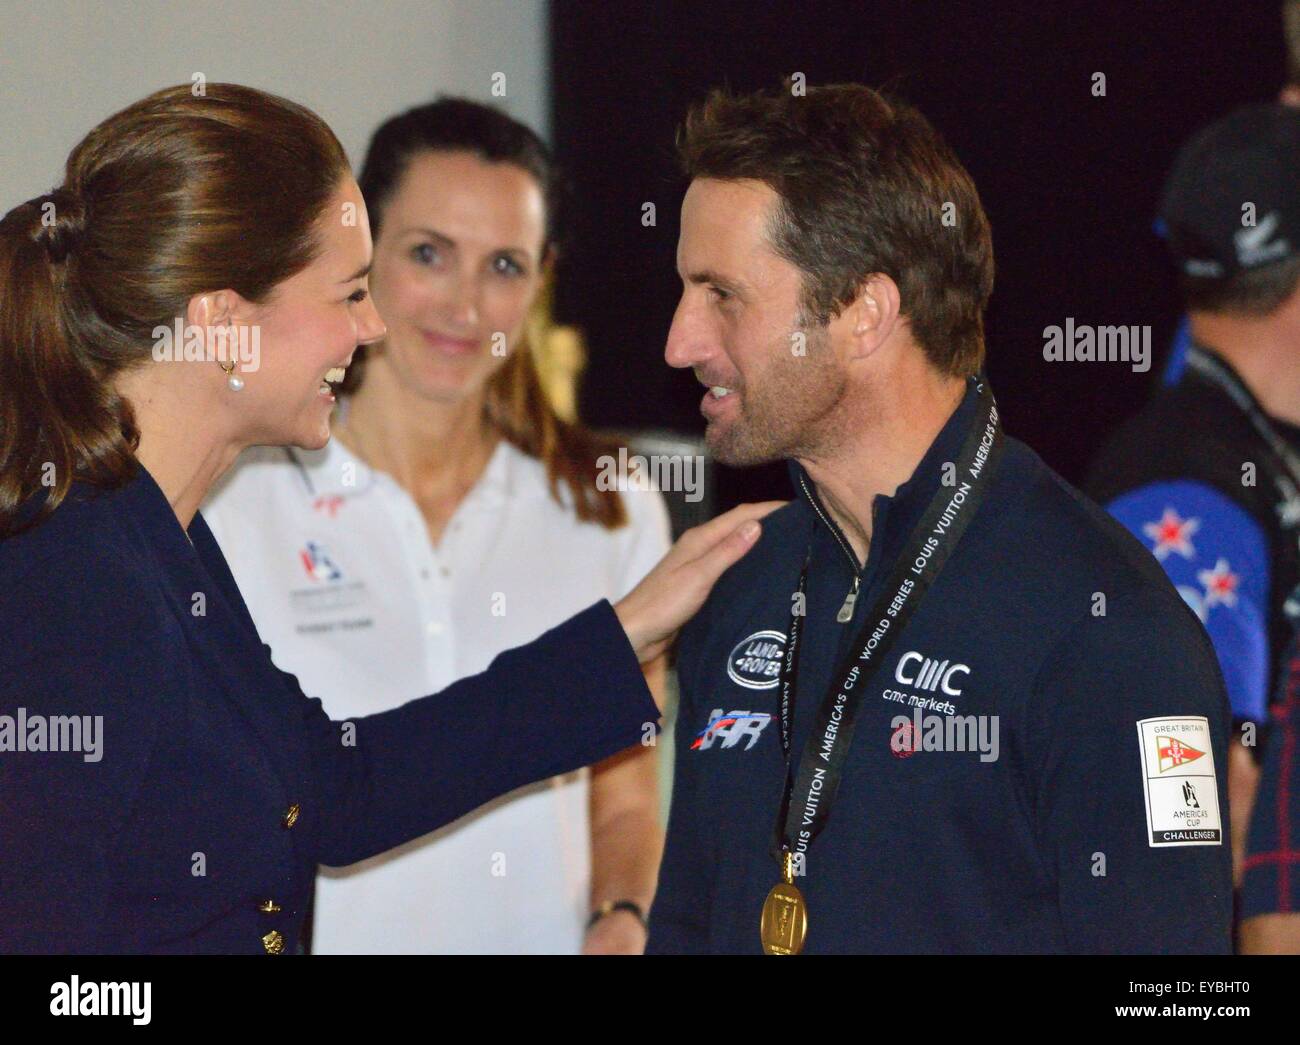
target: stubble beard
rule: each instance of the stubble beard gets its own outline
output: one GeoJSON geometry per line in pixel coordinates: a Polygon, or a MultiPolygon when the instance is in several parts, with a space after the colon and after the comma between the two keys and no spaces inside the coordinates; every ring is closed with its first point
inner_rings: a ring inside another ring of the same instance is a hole
{"type": "Polygon", "coordinates": [[[747,467],[789,458],[815,456],[828,452],[844,433],[837,421],[847,396],[847,378],[830,346],[826,327],[800,322],[796,329],[806,334],[806,354],[794,355],[790,335],[784,335],[772,350],[772,363],[754,380],[746,384],[741,396],[739,417],[728,424],[709,423],[705,437],[711,454],[718,462],[735,467],[747,467]]]}

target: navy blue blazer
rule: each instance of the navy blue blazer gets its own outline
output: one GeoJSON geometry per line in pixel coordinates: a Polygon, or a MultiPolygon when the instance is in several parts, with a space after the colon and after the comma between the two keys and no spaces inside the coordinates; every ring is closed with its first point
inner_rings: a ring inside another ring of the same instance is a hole
{"type": "Polygon", "coordinates": [[[107,492],[80,484],[44,524],[0,544],[0,952],[296,952],[318,864],[345,866],[427,833],[517,786],[588,765],[639,742],[659,717],[635,655],[608,602],[600,602],[523,647],[502,653],[486,671],[396,709],[341,724],[271,662],[215,540],[198,514],[186,535],[155,480],[143,468],[129,484],[107,492]]]}

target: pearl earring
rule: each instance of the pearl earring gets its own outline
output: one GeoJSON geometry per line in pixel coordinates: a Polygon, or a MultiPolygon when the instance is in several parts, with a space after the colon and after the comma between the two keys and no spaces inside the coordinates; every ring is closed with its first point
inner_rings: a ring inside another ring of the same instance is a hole
{"type": "Polygon", "coordinates": [[[231,391],[238,392],[244,388],[244,383],[243,379],[234,374],[235,365],[234,361],[228,361],[220,364],[222,369],[228,376],[228,385],[231,391]]]}

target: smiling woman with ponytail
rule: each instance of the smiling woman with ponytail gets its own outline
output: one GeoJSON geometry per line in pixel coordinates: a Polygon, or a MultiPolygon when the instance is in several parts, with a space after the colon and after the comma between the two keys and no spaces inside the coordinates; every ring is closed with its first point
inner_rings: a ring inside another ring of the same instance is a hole
{"type": "Polygon", "coordinates": [[[660,654],[723,570],[751,548],[765,505],[739,509],[687,535],[616,609],[602,599],[528,645],[502,654],[481,674],[382,714],[334,723],[291,675],[276,670],[198,506],[213,483],[248,445],[324,446],[337,381],[356,348],[386,333],[366,294],[372,247],[364,204],[337,138],[315,114],[285,99],[235,84],[210,84],[200,97],[184,85],[159,91],[106,120],[72,151],[61,188],[12,209],[0,223],[0,702],[0,952],[296,952],[317,864],[348,865],[424,834],[512,787],[582,766],[636,743],[658,714],[638,663],[660,654]],[[205,345],[252,334],[253,357],[166,351],[157,333],[179,322],[205,345]]]}

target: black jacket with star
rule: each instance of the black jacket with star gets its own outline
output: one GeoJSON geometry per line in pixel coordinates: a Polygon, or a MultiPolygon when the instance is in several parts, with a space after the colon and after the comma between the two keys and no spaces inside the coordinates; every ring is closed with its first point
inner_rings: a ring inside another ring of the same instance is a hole
{"type": "MultiPolygon", "coordinates": [[[[1153,550],[1174,583],[1200,615],[1216,649],[1237,720],[1267,722],[1267,705],[1277,694],[1284,674],[1281,655],[1295,631],[1283,607],[1300,582],[1300,521],[1284,518],[1271,452],[1246,415],[1219,386],[1190,368],[1176,386],[1163,389],[1150,403],[1116,430],[1093,462],[1083,488],[1153,550]],[[1182,525],[1187,540],[1174,547],[1163,544],[1155,528],[1163,518],[1182,525]],[[1212,570],[1226,576],[1231,586],[1228,599],[1213,599],[1207,586],[1212,570]]],[[[1276,419],[1269,420],[1280,436],[1300,451],[1300,429],[1276,419]]],[[[1220,356],[1219,365],[1232,369],[1220,356]]]]}

